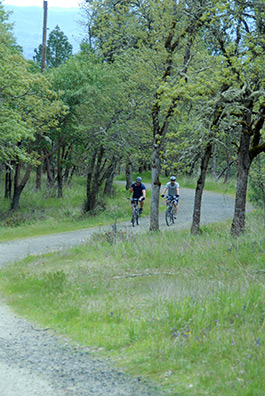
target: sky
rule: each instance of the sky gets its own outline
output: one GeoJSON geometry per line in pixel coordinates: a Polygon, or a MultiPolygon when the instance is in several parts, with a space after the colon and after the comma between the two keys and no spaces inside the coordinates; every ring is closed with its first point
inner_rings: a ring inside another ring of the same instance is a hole
{"type": "MultiPolygon", "coordinates": [[[[64,8],[79,7],[79,3],[83,0],[47,0],[48,4],[48,8],[51,7],[59,7],[64,8]]],[[[36,6],[43,7],[43,0],[3,0],[3,5],[25,6],[36,6]]]]}

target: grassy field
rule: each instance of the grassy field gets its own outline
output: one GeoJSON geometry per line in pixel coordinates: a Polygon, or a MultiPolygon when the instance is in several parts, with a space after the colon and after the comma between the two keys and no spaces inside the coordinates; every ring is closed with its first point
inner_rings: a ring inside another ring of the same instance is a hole
{"type": "Polygon", "coordinates": [[[263,396],[265,387],[264,370],[264,323],[265,307],[264,278],[265,248],[264,229],[260,220],[261,213],[255,212],[248,216],[246,233],[236,240],[229,234],[230,222],[203,227],[201,235],[192,237],[188,231],[131,236],[120,232],[116,234],[100,233],[86,245],[63,252],[30,258],[0,270],[0,288],[7,301],[20,313],[46,327],[50,327],[80,343],[89,346],[92,352],[109,357],[129,373],[147,378],[156,382],[171,395],[200,396],[263,396]]]}

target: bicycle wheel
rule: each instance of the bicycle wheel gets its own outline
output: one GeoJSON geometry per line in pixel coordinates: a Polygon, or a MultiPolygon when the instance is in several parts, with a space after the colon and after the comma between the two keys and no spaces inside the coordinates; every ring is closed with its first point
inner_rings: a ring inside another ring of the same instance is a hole
{"type": "Polygon", "coordinates": [[[135,210],[136,224],[139,225],[139,209],[138,206],[135,210]]]}
{"type": "Polygon", "coordinates": [[[169,226],[174,223],[173,208],[171,207],[167,207],[166,213],[165,214],[165,218],[167,226],[169,226]]]}
{"type": "Polygon", "coordinates": [[[133,207],[132,216],[132,226],[135,227],[133,226],[138,225],[138,217],[139,217],[138,213],[138,209],[137,207],[133,207]]]}

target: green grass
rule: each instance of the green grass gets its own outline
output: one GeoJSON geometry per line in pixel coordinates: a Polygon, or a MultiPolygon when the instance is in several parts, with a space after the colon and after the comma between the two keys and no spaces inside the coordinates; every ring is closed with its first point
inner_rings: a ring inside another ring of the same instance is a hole
{"type": "Polygon", "coordinates": [[[100,233],[85,246],[58,253],[29,258],[18,263],[4,268],[0,272],[0,288],[7,301],[20,313],[44,326],[48,326],[78,342],[91,348],[94,352],[110,358],[130,373],[155,381],[171,395],[194,396],[216,395],[227,396],[260,396],[264,394],[265,385],[264,374],[264,323],[265,307],[264,278],[265,274],[264,265],[265,248],[264,229],[259,220],[262,212],[255,212],[247,217],[247,232],[237,239],[231,237],[229,231],[230,223],[203,226],[201,235],[192,237],[188,231],[158,233],[133,236],[119,231],[116,235],[100,233]]]}
{"type": "MultiPolygon", "coordinates": [[[[8,210],[11,202],[0,198],[0,241],[10,240],[20,238],[70,231],[104,225],[113,224],[116,216],[118,222],[124,221],[128,221],[131,215],[130,203],[127,199],[130,195],[123,186],[115,185],[113,196],[106,199],[104,203],[100,202],[95,212],[87,214],[82,211],[85,196],[85,179],[76,178],[73,183],[71,189],[65,189],[62,200],[55,197],[46,197],[43,193],[34,191],[33,186],[29,186],[21,197],[21,203],[19,211],[11,214],[8,210]]],[[[145,215],[150,215],[150,203],[151,191],[148,190],[145,205],[145,215]]]]}

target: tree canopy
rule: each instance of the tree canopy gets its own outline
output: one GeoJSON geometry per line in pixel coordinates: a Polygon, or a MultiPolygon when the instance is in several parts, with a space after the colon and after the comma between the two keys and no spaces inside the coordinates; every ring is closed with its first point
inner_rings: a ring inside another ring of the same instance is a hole
{"type": "MultiPolygon", "coordinates": [[[[47,68],[56,67],[62,64],[68,59],[72,56],[72,52],[73,48],[69,42],[67,36],[60,29],[58,25],[56,25],[55,29],[50,32],[47,43],[46,54],[46,62],[47,68]]],[[[37,49],[33,49],[36,55],[32,58],[41,66],[43,45],[41,43],[37,49]]]]}

